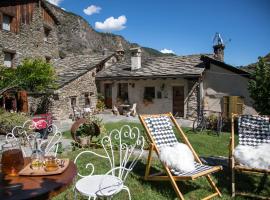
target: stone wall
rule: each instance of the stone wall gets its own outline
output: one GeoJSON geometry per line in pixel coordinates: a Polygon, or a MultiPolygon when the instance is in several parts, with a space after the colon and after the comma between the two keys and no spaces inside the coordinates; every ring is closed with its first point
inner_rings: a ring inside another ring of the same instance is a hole
{"type": "Polygon", "coordinates": [[[59,58],[58,42],[57,33],[57,26],[50,26],[51,30],[49,34],[48,41],[44,41],[44,24],[41,10],[37,4],[33,12],[33,17],[32,22],[28,25],[21,23],[19,31],[20,30],[17,34],[9,31],[0,30],[0,64],[3,64],[4,60],[4,51],[8,52],[15,53],[13,61],[13,66],[19,65],[23,59],[28,58],[35,58],[40,57],[45,59],[46,57],[54,59],[55,58],[59,58]]]}
{"type": "Polygon", "coordinates": [[[53,98],[52,100],[53,95],[46,94],[42,94],[28,93],[28,104],[29,112],[31,115],[36,114],[51,113],[52,111],[52,106],[53,98]]]}
{"type": "Polygon", "coordinates": [[[244,100],[244,107],[243,114],[257,114],[256,110],[253,107],[253,101],[249,95],[248,86],[249,78],[242,76],[223,68],[213,64],[211,64],[209,69],[206,70],[204,77],[204,108],[207,110],[212,110],[218,112],[223,112],[223,100],[222,102],[224,96],[241,96],[244,100]]]}
{"type": "Polygon", "coordinates": [[[186,99],[187,109],[186,117],[192,119],[196,118],[199,110],[200,108],[200,90],[198,80],[188,80],[188,94],[186,99]]]}
{"type": "Polygon", "coordinates": [[[90,107],[96,108],[97,96],[97,92],[95,82],[95,77],[93,77],[93,75],[96,69],[94,67],[94,69],[90,71],[64,86],[56,91],[55,92],[53,99],[52,106],[52,112],[54,119],[60,120],[63,119],[67,119],[70,114],[73,114],[73,110],[71,104],[71,97],[76,97],[76,107],[82,110],[85,106],[85,94],[87,93],[89,94],[90,102],[90,107]]]}

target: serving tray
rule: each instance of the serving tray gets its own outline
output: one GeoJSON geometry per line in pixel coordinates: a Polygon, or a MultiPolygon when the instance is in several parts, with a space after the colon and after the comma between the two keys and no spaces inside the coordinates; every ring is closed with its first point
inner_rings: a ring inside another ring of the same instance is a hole
{"type": "Polygon", "coordinates": [[[45,171],[45,170],[42,166],[40,169],[36,169],[34,171],[31,167],[31,163],[30,163],[23,168],[19,173],[20,176],[39,176],[54,175],[63,173],[67,168],[69,164],[69,159],[60,159],[63,160],[63,165],[58,168],[57,170],[53,171],[45,171]]]}

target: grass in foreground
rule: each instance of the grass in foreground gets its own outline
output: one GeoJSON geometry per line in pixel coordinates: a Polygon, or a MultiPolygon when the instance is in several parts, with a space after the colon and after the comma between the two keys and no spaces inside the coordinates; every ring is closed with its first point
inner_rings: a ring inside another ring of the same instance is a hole
{"type": "MultiPolygon", "coordinates": [[[[175,199],[176,195],[170,183],[166,181],[164,182],[160,181],[152,182],[143,180],[144,173],[146,164],[144,159],[137,164],[125,183],[130,189],[133,200],[156,200],[175,199]]],[[[198,134],[194,133],[188,129],[184,129],[188,138],[198,154],[206,156],[228,156],[229,134],[225,133],[220,136],[216,136],[214,133],[206,132],[198,134]]],[[[179,187],[186,199],[190,199],[195,200],[203,198],[212,192],[210,187],[205,178],[200,178],[192,181],[179,182],[179,187]]],[[[216,173],[212,176],[218,187],[221,190],[223,197],[214,199],[231,199],[230,194],[230,172],[225,168],[222,172],[216,173]]],[[[238,184],[237,185],[239,190],[247,192],[251,192],[256,193],[255,189],[259,184],[260,179],[253,176],[243,175],[237,175],[238,184]]],[[[91,160],[96,165],[96,173],[105,173],[109,168],[105,160],[97,159],[92,157],[84,160],[85,161],[91,160]]],[[[53,199],[56,200],[73,199],[73,193],[71,187],[70,189],[62,193],[53,199]]],[[[118,128],[127,123],[123,122],[117,123],[109,123],[105,125],[108,132],[113,129],[118,128]]],[[[116,199],[123,200],[128,199],[127,193],[124,190],[113,198],[116,199]]],[[[264,190],[259,194],[264,195],[270,194],[270,187],[266,182],[264,190]]],[[[67,155],[72,161],[81,150],[71,152],[67,155]]],[[[161,167],[157,160],[151,170],[160,170],[161,167]]],[[[78,166],[79,170],[86,172],[84,168],[85,164],[81,163],[78,166]]],[[[142,125],[135,123],[129,123],[130,126],[136,126],[143,130],[142,125]]],[[[242,197],[237,197],[234,199],[247,199],[242,197]]],[[[97,149],[94,151],[100,152],[103,150],[97,149]]],[[[79,199],[88,199],[80,197],[79,199]]]]}

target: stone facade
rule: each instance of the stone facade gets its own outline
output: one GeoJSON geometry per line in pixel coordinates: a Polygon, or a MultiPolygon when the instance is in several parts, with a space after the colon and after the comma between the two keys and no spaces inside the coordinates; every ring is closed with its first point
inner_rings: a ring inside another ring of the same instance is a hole
{"type": "Polygon", "coordinates": [[[97,99],[97,95],[94,75],[96,69],[94,68],[83,75],[79,77],[73,81],[65,85],[61,88],[55,91],[55,93],[53,99],[52,113],[54,118],[59,120],[62,119],[68,119],[66,118],[72,114],[73,114],[72,106],[71,105],[71,98],[76,98],[76,104],[75,106],[81,109],[87,107],[85,100],[85,94],[89,95],[90,104],[90,108],[95,108],[96,106],[97,99]]]}
{"type": "Polygon", "coordinates": [[[50,94],[38,94],[28,93],[28,107],[31,114],[48,112],[52,114],[54,119],[59,120],[68,118],[73,112],[71,104],[71,98],[76,98],[76,107],[82,109],[88,106],[95,108],[97,100],[97,95],[95,82],[96,66],[105,58],[101,56],[91,55],[90,58],[84,58],[85,55],[77,56],[76,62],[74,63],[73,55],[67,55],[67,59],[61,59],[59,55],[58,36],[58,28],[56,24],[52,25],[45,22],[44,23],[42,6],[39,8],[39,4],[35,4],[33,11],[33,16],[31,21],[28,25],[21,23],[17,33],[10,31],[0,30],[0,63],[4,64],[4,52],[8,52],[14,54],[12,66],[15,67],[19,65],[24,58],[37,58],[50,59],[54,67],[55,67],[58,78],[59,89],[56,90],[50,94]],[[49,29],[50,30],[47,38],[45,41],[45,29],[49,29]],[[86,105],[86,98],[88,98],[90,105],[86,105]],[[60,75],[66,74],[65,79],[60,75]],[[60,62],[60,66],[56,64],[60,62]],[[73,68],[78,68],[77,70],[73,68]]]}
{"type": "Polygon", "coordinates": [[[196,118],[200,109],[201,103],[200,96],[200,85],[198,80],[188,80],[188,92],[189,92],[186,99],[187,108],[186,113],[187,118],[192,118],[190,119],[196,118]]]}
{"type": "Polygon", "coordinates": [[[39,57],[44,59],[47,58],[55,59],[59,58],[58,42],[57,33],[57,26],[50,26],[50,30],[47,41],[44,41],[45,34],[44,31],[44,25],[41,8],[40,8],[37,3],[33,11],[33,17],[31,22],[29,25],[21,23],[20,25],[19,32],[15,33],[10,31],[0,30],[0,63],[4,63],[4,52],[9,52],[14,54],[13,63],[14,67],[20,64],[23,59],[28,58],[37,58],[39,57]]]}
{"type": "Polygon", "coordinates": [[[105,84],[112,83],[112,105],[116,105],[117,103],[118,87],[118,83],[128,83],[128,102],[131,104],[137,103],[137,112],[140,114],[152,114],[173,112],[173,87],[178,86],[183,86],[184,90],[184,118],[192,118],[196,116],[198,107],[197,106],[197,92],[199,92],[199,89],[192,87],[195,83],[195,82],[187,80],[182,78],[174,79],[166,78],[168,79],[159,79],[153,80],[151,78],[144,80],[125,80],[103,81],[99,80],[98,83],[101,93],[105,94],[104,87],[105,89],[105,84]],[[155,93],[156,93],[155,97],[151,103],[144,103],[144,87],[155,87],[155,93]],[[161,97],[158,97],[157,93],[161,93],[161,97]]]}
{"type": "Polygon", "coordinates": [[[250,96],[248,89],[249,78],[236,74],[217,65],[211,64],[209,69],[207,69],[204,75],[203,80],[203,85],[204,107],[207,111],[210,109],[217,112],[222,112],[223,106],[223,96],[239,96],[243,98],[244,103],[243,114],[257,114],[256,110],[253,107],[253,101],[250,96]]]}

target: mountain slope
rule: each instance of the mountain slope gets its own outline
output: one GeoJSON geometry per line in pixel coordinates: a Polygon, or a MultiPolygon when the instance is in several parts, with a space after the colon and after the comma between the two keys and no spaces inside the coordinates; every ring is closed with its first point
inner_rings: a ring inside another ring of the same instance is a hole
{"type": "MultiPolygon", "coordinates": [[[[248,65],[241,68],[242,69],[248,72],[253,72],[254,71],[256,66],[258,62],[254,63],[248,65]]],[[[270,63],[270,53],[269,53],[265,56],[264,57],[265,61],[270,63]]]]}
{"type": "MultiPolygon", "coordinates": [[[[138,44],[131,43],[126,40],[122,36],[109,33],[103,33],[95,31],[89,24],[87,21],[80,16],[70,12],[65,11],[62,9],[49,3],[46,4],[50,9],[53,12],[60,22],[60,24],[58,27],[58,34],[60,51],[60,55],[63,59],[67,54],[88,54],[92,52],[101,52],[105,48],[111,51],[116,51],[120,40],[125,51],[133,47],[138,46],[138,44]]],[[[166,55],[154,49],[148,48],[142,48],[143,56],[147,57],[152,56],[166,56],[166,55]]]]}

